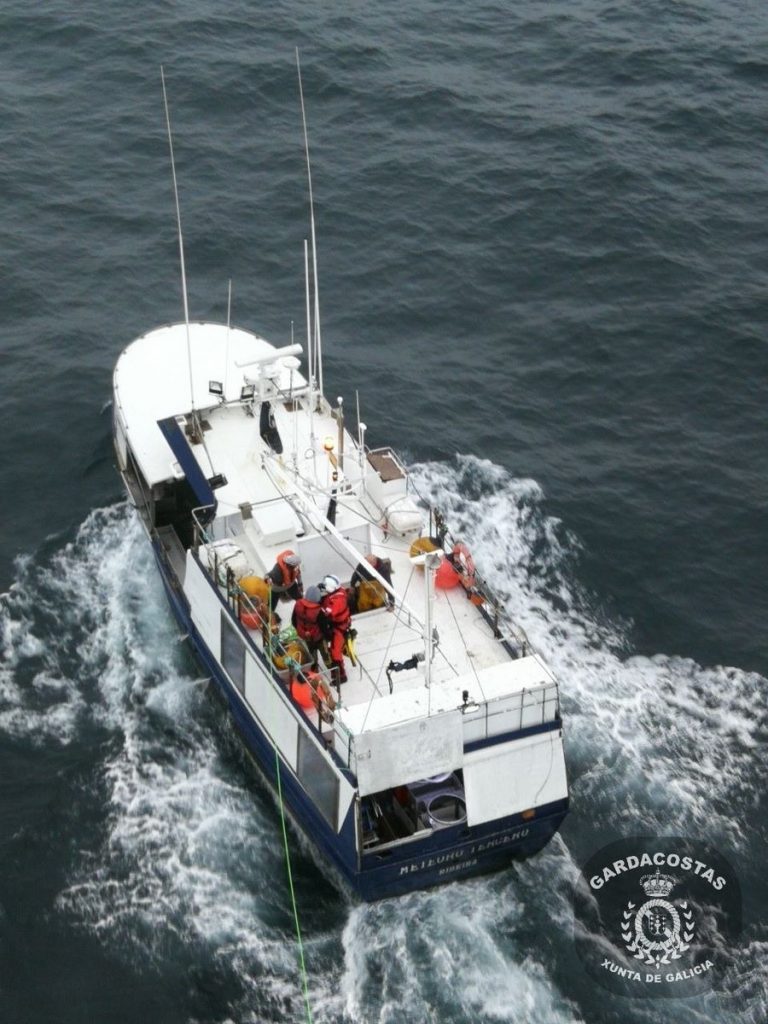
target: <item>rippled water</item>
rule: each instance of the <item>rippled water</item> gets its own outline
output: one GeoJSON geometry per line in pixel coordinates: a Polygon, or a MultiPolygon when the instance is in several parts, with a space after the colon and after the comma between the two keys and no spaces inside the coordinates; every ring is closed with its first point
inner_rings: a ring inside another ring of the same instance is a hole
{"type": "Polygon", "coordinates": [[[121,348],[140,332],[180,317],[181,303],[158,65],[165,64],[173,116],[193,316],[225,317],[227,278],[233,277],[235,320],[281,343],[303,328],[302,246],[307,223],[293,46],[300,45],[311,128],[328,393],[359,394],[372,441],[405,449],[420,487],[440,504],[561,680],[574,807],[561,834],[541,856],[504,874],[372,906],[352,906],[327,882],[302,841],[291,838],[314,1019],[331,1022],[761,1022],[766,1018],[765,748],[768,668],[765,507],[768,448],[764,432],[767,186],[763,123],[768,83],[765,5],[580,3],[339,7],[335,5],[50,5],[4,7],[1,136],[4,410],[0,440],[4,529],[0,537],[0,787],[0,1010],[7,1021],[254,1022],[304,1019],[276,813],[179,638],[139,529],[121,500],[110,448],[110,371],[121,348]],[[583,860],[618,835],[679,831],[713,842],[735,865],[746,899],[743,945],[731,951],[724,990],[692,1000],[644,1002],[596,993],[573,950],[570,888],[583,860]]]}

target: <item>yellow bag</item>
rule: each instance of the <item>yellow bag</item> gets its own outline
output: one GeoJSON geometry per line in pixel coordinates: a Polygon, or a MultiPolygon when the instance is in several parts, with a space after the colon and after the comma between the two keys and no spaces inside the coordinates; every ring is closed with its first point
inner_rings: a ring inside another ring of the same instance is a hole
{"type": "Polygon", "coordinates": [[[437,546],[429,536],[423,536],[414,540],[411,545],[409,551],[409,558],[413,558],[428,552],[435,551],[437,546]]]}
{"type": "Polygon", "coordinates": [[[238,582],[240,587],[249,597],[256,598],[266,602],[269,590],[269,585],[265,579],[252,575],[241,577],[238,582]]]}
{"type": "Polygon", "coordinates": [[[362,612],[381,607],[385,605],[387,597],[387,592],[381,583],[377,580],[363,580],[357,589],[357,611],[362,612]]]}

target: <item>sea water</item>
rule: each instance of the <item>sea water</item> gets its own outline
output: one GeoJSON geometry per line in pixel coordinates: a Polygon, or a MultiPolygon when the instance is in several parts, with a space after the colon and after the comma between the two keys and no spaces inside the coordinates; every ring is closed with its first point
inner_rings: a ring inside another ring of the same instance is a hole
{"type": "Polygon", "coordinates": [[[359,399],[371,442],[404,449],[419,489],[439,507],[560,680],[573,808],[559,836],[537,857],[504,873],[370,906],[354,906],[332,886],[301,837],[289,834],[313,1019],[328,1022],[757,1023],[766,1019],[766,644],[765,425],[768,182],[764,133],[767,16],[763,4],[579,2],[575,4],[247,5],[5,5],[3,26],[1,351],[3,355],[0,728],[0,1014],[10,1022],[261,1022],[305,1019],[278,816],[167,609],[148,545],[121,494],[110,445],[110,371],[121,349],[141,332],[183,316],[159,71],[164,64],[174,127],[192,317],[224,319],[228,279],[233,279],[233,320],[281,344],[303,334],[303,246],[308,220],[293,46],[301,47],[315,186],[327,394],[359,399]],[[717,991],[684,1001],[625,999],[595,989],[575,954],[572,892],[582,863],[620,835],[678,833],[711,842],[734,864],[745,895],[745,928],[717,991]]]}

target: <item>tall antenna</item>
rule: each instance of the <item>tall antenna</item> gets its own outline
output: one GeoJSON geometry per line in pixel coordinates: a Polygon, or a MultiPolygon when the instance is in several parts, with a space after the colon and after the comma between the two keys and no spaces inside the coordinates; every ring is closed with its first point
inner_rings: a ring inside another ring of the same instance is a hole
{"type": "Polygon", "coordinates": [[[314,391],[314,363],[310,301],[310,286],[308,252],[308,246],[305,238],[304,245],[305,279],[308,361],[309,393],[309,419],[311,446],[315,479],[317,481],[317,469],[314,428],[314,408],[315,404],[314,391]]]}
{"type": "Polygon", "coordinates": [[[230,278],[228,282],[227,320],[227,329],[225,351],[225,364],[223,390],[223,398],[226,403],[226,399],[228,376],[228,367],[231,321],[232,280],[230,278]]]}
{"type": "Polygon", "coordinates": [[[308,247],[307,240],[304,238],[304,254],[305,288],[306,314],[307,336],[308,371],[310,390],[310,403],[313,403],[314,352],[311,311],[310,302],[310,283],[308,253],[308,247]]]}
{"type": "Polygon", "coordinates": [[[194,396],[189,318],[188,300],[180,208],[175,165],[170,118],[163,66],[161,65],[161,78],[169,146],[176,214],[179,246],[184,313],[185,320],[190,389],[191,408],[194,413],[194,396]]]}
{"type": "Polygon", "coordinates": [[[310,208],[312,253],[314,288],[314,324],[316,368],[319,390],[323,394],[323,377],[322,354],[319,301],[319,289],[317,267],[317,254],[313,196],[306,115],[303,91],[298,46],[296,51],[296,62],[300,96],[301,110],[308,181],[310,208]]]}

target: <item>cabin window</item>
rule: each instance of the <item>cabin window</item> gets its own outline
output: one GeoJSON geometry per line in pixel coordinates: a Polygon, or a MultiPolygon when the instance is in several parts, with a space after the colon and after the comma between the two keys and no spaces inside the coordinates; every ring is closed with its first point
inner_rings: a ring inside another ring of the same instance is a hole
{"type": "Polygon", "coordinates": [[[245,685],[245,644],[230,621],[226,612],[222,611],[221,616],[221,659],[223,667],[240,693],[244,695],[245,685]]]}
{"type": "Polygon", "coordinates": [[[298,774],[300,782],[328,823],[336,830],[339,795],[339,782],[336,774],[324,758],[310,736],[300,729],[298,748],[298,774]]]}

